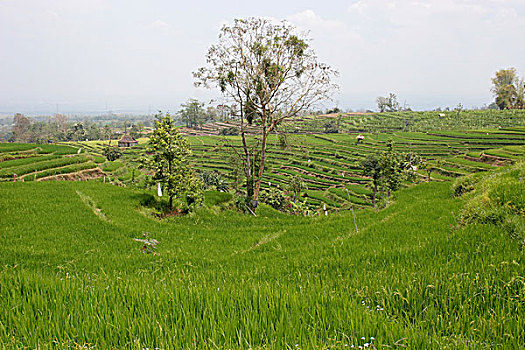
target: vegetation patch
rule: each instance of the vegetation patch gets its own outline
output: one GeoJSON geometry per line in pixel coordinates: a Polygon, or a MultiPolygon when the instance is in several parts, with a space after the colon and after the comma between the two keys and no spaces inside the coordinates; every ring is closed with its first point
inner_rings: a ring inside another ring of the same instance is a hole
{"type": "Polygon", "coordinates": [[[525,162],[520,162],[516,164],[502,169],[496,172],[480,175],[472,175],[456,180],[453,186],[455,196],[463,196],[467,197],[467,202],[460,215],[459,225],[478,224],[488,224],[501,226],[511,237],[517,239],[522,246],[525,245],[525,162]]]}

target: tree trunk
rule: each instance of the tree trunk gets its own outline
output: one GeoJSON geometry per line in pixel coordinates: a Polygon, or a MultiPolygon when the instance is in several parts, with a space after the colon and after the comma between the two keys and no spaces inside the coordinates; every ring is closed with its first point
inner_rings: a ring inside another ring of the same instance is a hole
{"type": "Polygon", "coordinates": [[[373,190],[373,194],[372,198],[373,208],[377,207],[376,206],[376,200],[377,188],[377,184],[374,180],[373,190]]]}
{"type": "Polygon", "coordinates": [[[171,191],[170,192],[171,188],[172,185],[169,180],[171,178],[172,170],[172,160],[170,159],[168,159],[168,176],[170,176],[168,179],[167,186],[168,184],[167,188],[169,195],[169,208],[170,212],[173,211],[173,195],[171,191]]]}
{"type": "Polygon", "coordinates": [[[241,133],[243,148],[245,156],[244,164],[245,168],[246,184],[246,204],[250,210],[254,210],[254,208],[250,201],[253,195],[253,177],[251,160],[250,153],[246,141],[246,137],[244,127],[244,123],[241,117],[241,133]]]}
{"type": "Polygon", "coordinates": [[[267,147],[267,134],[266,127],[263,127],[263,135],[261,149],[261,156],[260,165],[258,171],[257,178],[255,178],[255,187],[253,197],[254,200],[258,200],[259,190],[260,192],[260,186],[264,170],[265,160],[266,151],[267,147]]]}

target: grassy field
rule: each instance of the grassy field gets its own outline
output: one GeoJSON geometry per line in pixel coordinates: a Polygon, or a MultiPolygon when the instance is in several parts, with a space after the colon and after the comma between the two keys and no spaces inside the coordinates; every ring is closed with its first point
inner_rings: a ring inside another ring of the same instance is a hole
{"type": "MultiPolygon", "coordinates": [[[[502,113],[498,129],[495,114],[482,123],[487,129],[397,130],[393,121],[388,132],[365,133],[365,143],[356,145],[354,133],[288,135],[288,147],[280,147],[277,137],[270,138],[268,164],[263,186],[284,186],[292,175],[301,176],[308,184],[308,202],[316,208],[328,204],[329,216],[301,217],[289,215],[262,205],[256,218],[233,211],[232,194],[207,191],[204,206],[191,215],[161,219],[155,214],[160,203],[153,190],[137,187],[145,176],[137,169],[142,147],[126,149],[121,159],[108,163],[102,155],[105,144],[98,141],[52,145],[0,144],[0,235],[3,245],[0,263],[0,349],[360,349],[525,349],[525,214],[525,163],[525,129],[519,125],[522,114],[502,113]],[[370,208],[368,181],[357,165],[368,154],[384,151],[389,140],[395,141],[395,150],[420,154],[434,166],[433,180],[401,189],[386,208],[378,211],[370,208]],[[159,240],[155,254],[143,254],[141,239],[159,240]],[[355,221],[349,206],[348,194],[357,211],[355,221]],[[49,180],[80,179],[89,181],[40,181],[49,180]]],[[[191,136],[194,169],[220,170],[227,178],[232,171],[231,150],[240,146],[239,137],[191,136]]],[[[429,114],[422,114],[411,120],[424,122],[429,114]]],[[[385,122],[372,116],[365,124],[385,122]]],[[[405,114],[390,115],[402,122],[405,114]]]]}
{"type": "Polygon", "coordinates": [[[42,348],[143,349],[147,348],[234,349],[344,349],[359,346],[424,349],[520,348],[525,342],[524,316],[525,264],[520,244],[501,228],[487,223],[458,226],[458,217],[466,199],[452,197],[451,183],[426,183],[399,192],[393,205],[379,212],[368,209],[357,212],[357,233],[350,212],[312,218],[289,216],[264,207],[257,218],[219,209],[229,197],[212,192],[207,193],[207,207],[190,216],[160,221],[149,215],[145,204],[153,201],[149,193],[95,182],[0,183],[0,211],[3,251],[0,257],[0,340],[4,348],[42,348]],[[157,254],[143,254],[135,238],[142,238],[144,231],[159,242],[157,254]]]}

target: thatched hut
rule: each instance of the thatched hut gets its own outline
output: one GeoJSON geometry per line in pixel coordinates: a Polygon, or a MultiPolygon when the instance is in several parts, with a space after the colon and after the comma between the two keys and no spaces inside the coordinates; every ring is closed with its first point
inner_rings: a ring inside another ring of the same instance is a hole
{"type": "Polygon", "coordinates": [[[126,133],[123,136],[118,142],[118,147],[132,147],[138,144],[138,141],[134,140],[131,136],[126,133]]]}

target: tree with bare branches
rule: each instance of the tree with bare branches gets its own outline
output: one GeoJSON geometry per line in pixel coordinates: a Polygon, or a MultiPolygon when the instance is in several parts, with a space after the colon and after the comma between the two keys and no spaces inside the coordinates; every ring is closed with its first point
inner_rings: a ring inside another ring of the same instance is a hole
{"type": "Polygon", "coordinates": [[[234,113],[239,118],[243,148],[243,166],[246,179],[247,193],[247,203],[252,209],[256,207],[265,166],[268,137],[283,120],[294,117],[319,102],[330,97],[337,87],[331,80],[339,73],[327,65],[319,62],[305,33],[298,33],[294,27],[285,22],[275,23],[267,19],[259,18],[235,19],[233,25],[226,25],[221,29],[218,42],[210,47],[206,56],[206,65],[193,73],[196,80],[195,86],[218,87],[222,93],[234,106],[234,113]],[[257,145],[256,151],[248,144],[246,127],[253,124],[258,126],[257,145]]]}

